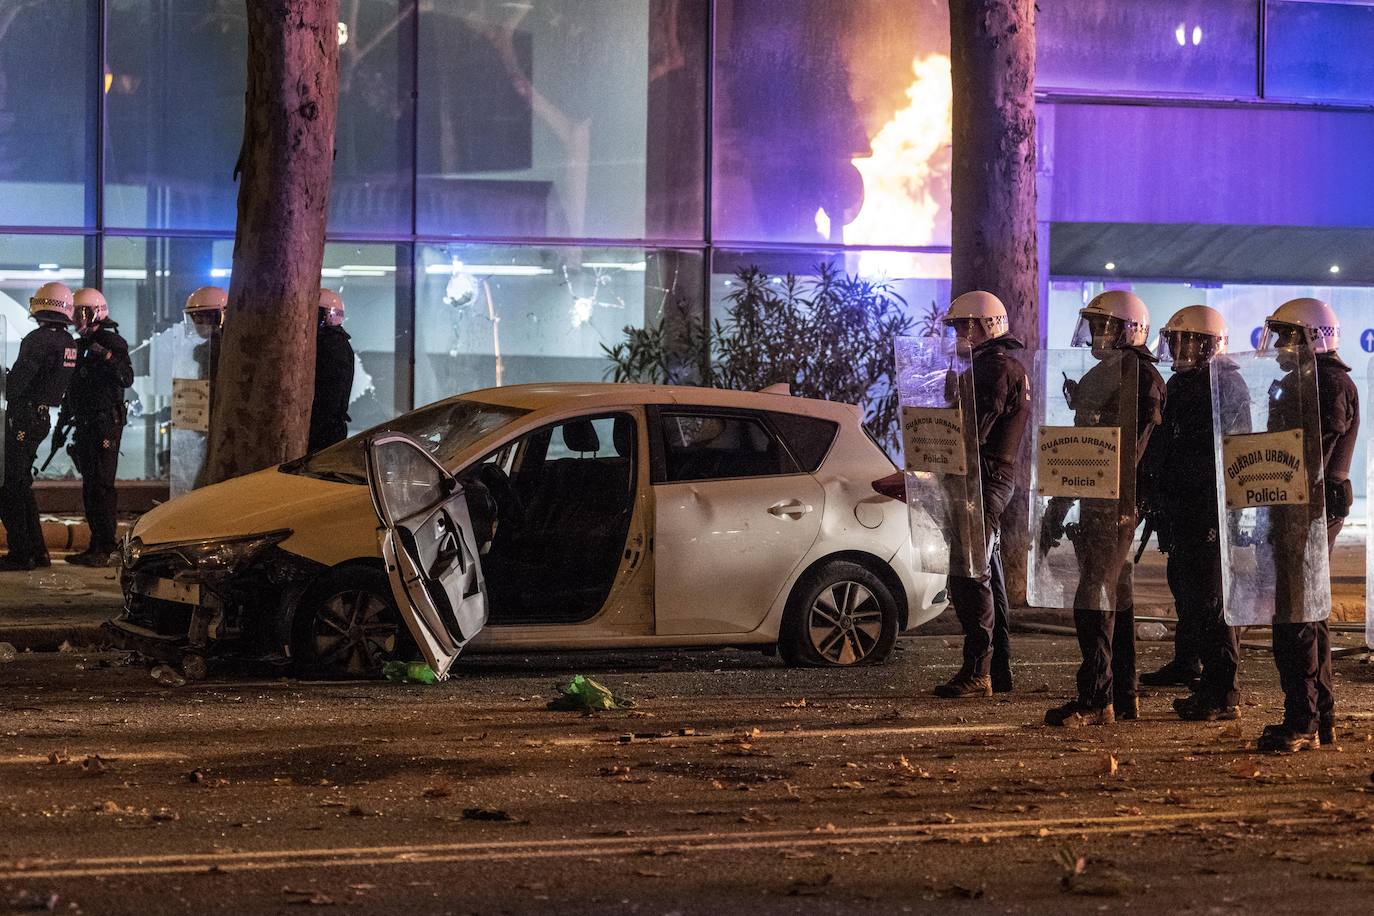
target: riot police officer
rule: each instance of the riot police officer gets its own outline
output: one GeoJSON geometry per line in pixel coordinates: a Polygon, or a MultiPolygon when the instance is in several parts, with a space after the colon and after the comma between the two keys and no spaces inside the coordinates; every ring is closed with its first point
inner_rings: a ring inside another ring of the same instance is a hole
{"type": "Polygon", "coordinates": [[[1006,308],[997,297],[988,292],[971,291],[953,300],[943,323],[971,346],[975,417],[978,434],[982,506],[988,568],[980,577],[950,576],[950,597],[964,633],[963,665],[953,678],[935,688],[935,695],[946,698],[985,696],[1012,690],[1008,606],[1000,546],[1000,519],[1014,492],[1014,471],[1029,416],[1030,385],[1023,365],[1010,354],[1024,345],[1009,332],[1006,308]]]}
{"type": "MultiPolygon", "coordinates": [[[[1289,355],[1308,347],[1316,356],[1317,394],[1323,479],[1325,483],[1325,523],[1329,553],[1349,511],[1352,495],[1349,473],[1359,427],[1359,392],[1339,354],[1339,321],[1333,309],[1320,299],[1300,298],[1283,303],[1266,321],[1262,349],[1274,348],[1288,376],[1276,383],[1270,393],[1270,428],[1278,429],[1302,426],[1300,418],[1288,417],[1285,403],[1302,404],[1299,398],[1285,397],[1285,385],[1297,383],[1297,359],[1289,355]]],[[[1308,609],[1286,606],[1306,594],[1301,585],[1283,581],[1293,575],[1285,563],[1278,563],[1274,573],[1278,576],[1272,638],[1274,657],[1285,699],[1283,722],[1266,726],[1257,743],[1261,751],[1291,752],[1334,743],[1334,698],[1328,621],[1302,622],[1308,609]]],[[[1279,513],[1270,530],[1277,556],[1301,555],[1299,546],[1284,541],[1305,528],[1306,507],[1279,507],[1300,514],[1293,519],[1279,513]]]]}
{"type": "MultiPolygon", "coordinates": [[[[1074,612],[1075,626],[1083,661],[1077,673],[1077,698],[1046,713],[1045,724],[1062,727],[1110,724],[1117,719],[1134,720],[1139,714],[1130,548],[1135,536],[1135,497],[1102,505],[1080,503],[1079,530],[1089,535],[1075,542],[1080,572],[1074,612]],[[1106,607],[1092,602],[1105,588],[1110,596],[1106,607]]],[[[1076,382],[1065,380],[1065,394],[1076,415],[1076,426],[1096,426],[1102,417],[1128,417],[1132,411],[1122,409],[1121,398],[1135,397],[1134,461],[1138,464],[1162,415],[1166,386],[1155,366],[1156,358],[1147,348],[1149,316],[1146,306],[1134,293],[1113,289],[1095,297],[1082,311],[1071,345],[1090,346],[1099,363],[1076,382]],[[1134,378],[1136,391],[1122,391],[1123,379],[1134,378]]],[[[1064,521],[1073,499],[1051,499],[1040,533],[1043,554],[1067,532],[1064,521]]]]}
{"type": "Polygon", "coordinates": [[[1198,683],[1192,695],[1175,700],[1174,707],[1181,719],[1192,721],[1228,720],[1238,718],[1238,630],[1227,625],[1224,617],[1221,554],[1212,399],[1213,376],[1223,395],[1220,401],[1228,410],[1245,412],[1243,417],[1227,417],[1222,428],[1229,433],[1249,431],[1249,417],[1245,383],[1236,364],[1224,355],[1228,334],[1222,314],[1202,304],[1181,309],[1163,326],[1159,348],[1161,360],[1172,364],[1161,425],[1154,433],[1141,468],[1148,497],[1141,502],[1158,539],[1159,549],[1167,554],[1167,578],[1178,617],[1174,658],[1158,671],[1140,677],[1142,683],[1153,686],[1198,683]]]}
{"type": "Polygon", "coordinates": [[[344,319],[344,302],[334,290],[320,289],[314,391],[309,431],[309,452],[315,452],[347,437],[348,410],[354,379],[355,358],[349,335],[342,327],[344,319]]]}
{"type": "Polygon", "coordinates": [[[71,452],[82,481],[83,504],[92,539],[87,551],[68,557],[67,563],[96,567],[107,566],[117,547],[116,475],[122,434],[128,416],[123,393],[133,382],[134,375],[126,340],[117,332],[118,325],[109,317],[109,307],[101,291],[86,287],[75,292],[75,319],[78,335],[76,369],[59,414],[59,427],[72,426],[75,434],[71,452]]]}
{"type": "Polygon", "coordinates": [[[218,361],[219,349],[228,297],[227,291],[218,286],[206,286],[195,289],[189,296],[184,307],[184,316],[202,342],[196,345],[193,351],[193,359],[199,372],[199,378],[213,380],[214,372],[218,361]]]}
{"type": "Polygon", "coordinates": [[[74,301],[70,288],[56,281],[42,285],[30,300],[30,314],[39,326],[23,338],[16,360],[8,375],[8,414],[6,419],[4,475],[0,493],[0,519],[7,533],[8,552],[0,561],[0,571],[27,570],[50,565],[33,491],[33,467],[38,448],[51,429],[50,408],[60,404],[76,366],[77,346],[65,327],[73,321],[74,301]]]}

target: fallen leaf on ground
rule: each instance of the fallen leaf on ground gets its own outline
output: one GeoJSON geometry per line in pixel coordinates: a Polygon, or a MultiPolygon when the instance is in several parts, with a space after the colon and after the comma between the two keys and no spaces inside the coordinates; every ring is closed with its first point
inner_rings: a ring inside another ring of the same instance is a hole
{"type": "Polygon", "coordinates": [[[1247,759],[1242,759],[1237,761],[1228,769],[1231,775],[1238,778],[1249,779],[1256,779],[1260,777],[1261,773],[1258,763],[1256,761],[1247,759]]]}
{"type": "Polygon", "coordinates": [[[1107,776],[1113,776],[1117,775],[1119,766],[1117,758],[1112,754],[1103,752],[1100,756],[1098,762],[1098,775],[1107,776]]]}
{"type": "Polygon", "coordinates": [[[53,751],[48,754],[47,759],[47,763],[51,765],[57,765],[69,763],[69,755],[68,750],[64,748],[62,751],[53,751]]]}
{"type": "Polygon", "coordinates": [[[804,697],[795,701],[788,701],[781,704],[781,708],[803,708],[807,706],[807,701],[804,697]]]}

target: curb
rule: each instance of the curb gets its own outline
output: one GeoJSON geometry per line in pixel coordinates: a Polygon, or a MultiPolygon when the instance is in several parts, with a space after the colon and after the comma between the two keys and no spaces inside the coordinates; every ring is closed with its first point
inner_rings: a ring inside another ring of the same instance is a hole
{"type": "Polygon", "coordinates": [[[102,624],[74,623],[70,624],[0,626],[0,643],[10,643],[19,652],[57,652],[64,642],[75,648],[102,649],[111,647],[111,641],[102,624]]]}

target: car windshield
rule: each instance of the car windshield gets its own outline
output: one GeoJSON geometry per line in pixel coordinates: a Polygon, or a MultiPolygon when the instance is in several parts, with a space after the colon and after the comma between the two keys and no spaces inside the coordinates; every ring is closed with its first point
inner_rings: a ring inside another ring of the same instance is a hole
{"type": "Polygon", "coordinates": [[[367,483],[364,444],[369,436],[382,431],[403,433],[417,440],[446,468],[452,469],[454,459],[461,451],[489,434],[502,428],[528,412],[522,409],[459,398],[438,402],[408,413],[317,452],[284,464],[280,468],[283,472],[349,483],[367,483]]]}

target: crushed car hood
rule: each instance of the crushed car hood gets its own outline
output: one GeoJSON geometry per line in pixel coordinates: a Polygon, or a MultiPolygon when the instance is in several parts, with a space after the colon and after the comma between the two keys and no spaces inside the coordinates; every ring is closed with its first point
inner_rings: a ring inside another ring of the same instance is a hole
{"type": "Polygon", "coordinates": [[[342,559],[378,555],[376,519],[367,487],[284,473],[274,468],[198,489],[154,508],[140,518],[132,533],[146,545],[224,537],[244,536],[288,528],[297,533],[280,546],[324,563],[336,562],[335,553],[342,559]]]}

